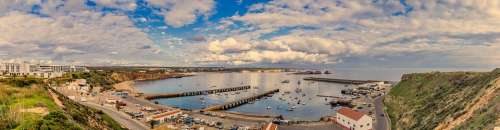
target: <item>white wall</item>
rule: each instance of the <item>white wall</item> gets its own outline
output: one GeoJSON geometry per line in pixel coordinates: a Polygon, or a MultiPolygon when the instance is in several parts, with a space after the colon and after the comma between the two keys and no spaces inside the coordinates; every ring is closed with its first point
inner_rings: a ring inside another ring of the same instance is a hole
{"type": "Polygon", "coordinates": [[[367,130],[372,129],[372,121],[371,117],[365,115],[362,117],[357,121],[347,117],[341,114],[337,113],[336,116],[336,120],[338,124],[345,126],[343,127],[347,127],[351,129],[358,130],[367,130]],[[369,124],[368,126],[366,125],[369,124]],[[361,126],[362,124],[362,128],[361,126]]]}

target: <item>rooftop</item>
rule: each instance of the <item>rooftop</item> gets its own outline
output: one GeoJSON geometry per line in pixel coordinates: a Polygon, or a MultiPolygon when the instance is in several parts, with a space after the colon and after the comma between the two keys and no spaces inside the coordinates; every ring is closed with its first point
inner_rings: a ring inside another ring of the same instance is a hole
{"type": "Polygon", "coordinates": [[[358,120],[362,117],[363,117],[364,114],[360,112],[353,110],[349,108],[342,108],[336,111],[338,112],[336,113],[341,114],[347,117],[357,121],[358,120]]]}

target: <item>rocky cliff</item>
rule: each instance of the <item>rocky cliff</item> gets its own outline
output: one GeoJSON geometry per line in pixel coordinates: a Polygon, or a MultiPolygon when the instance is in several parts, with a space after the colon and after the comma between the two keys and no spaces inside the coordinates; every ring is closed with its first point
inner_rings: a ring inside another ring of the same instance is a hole
{"type": "Polygon", "coordinates": [[[389,93],[384,102],[392,124],[392,128],[404,130],[409,129],[423,129],[427,130],[432,129],[493,129],[494,126],[500,126],[500,69],[496,69],[491,72],[439,72],[423,73],[407,74],[403,76],[401,82],[396,85],[389,93]]]}
{"type": "Polygon", "coordinates": [[[191,75],[179,73],[160,72],[113,72],[111,76],[114,80],[116,80],[120,82],[123,81],[136,80],[140,81],[147,80],[157,80],[161,79],[174,78],[190,76],[191,75]]]}

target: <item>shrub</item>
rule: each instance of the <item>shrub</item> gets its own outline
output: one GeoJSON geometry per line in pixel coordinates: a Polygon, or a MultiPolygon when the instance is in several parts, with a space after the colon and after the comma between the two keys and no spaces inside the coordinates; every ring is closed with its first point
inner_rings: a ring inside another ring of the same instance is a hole
{"type": "Polygon", "coordinates": [[[43,130],[64,130],[62,129],[69,130],[82,130],[75,124],[74,124],[68,120],[68,119],[63,113],[59,111],[54,111],[56,112],[50,112],[48,115],[44,116],[42,120],[38,121],[35,127],[36,129],[43,130]]]}

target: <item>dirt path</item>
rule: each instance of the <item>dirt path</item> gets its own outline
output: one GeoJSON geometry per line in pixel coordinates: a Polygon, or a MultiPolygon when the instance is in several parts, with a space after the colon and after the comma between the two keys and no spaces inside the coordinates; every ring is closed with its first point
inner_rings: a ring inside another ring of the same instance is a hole
{"type": "Polygon", "coordinates": [[[21,109],[18,111],[22,112],[26,112],[39,114],[43,116],[47,115],[49,112],[49,110],[47,108],[43,107],[33,107],[35,108],[21,109]]]}
{"type": "Polygon", "coordinates": [[[450,130],[464,122],[471,117],[476,110],[484,106],[491,100],[495,97],[495,92],[499,90],[500,88],[500,78],[496,78],[498,79],[494,80],[491,87],[485,90],[484,95],[483,95],[473,103],[468,105],[465,109],[465,113],[458,117],[452,120],[448,120],[444,122],[439,124],[435,129],[436,130],[450,130]]]}
{"type": "Polygon", "coordinates": [[[62,101],[59,100],[58,95],[54,93],[51,89],[48,89],[49,93],[56,104],[57,105],[62,108],[64,108],[64,106],[62,102],[62,101]]]}

